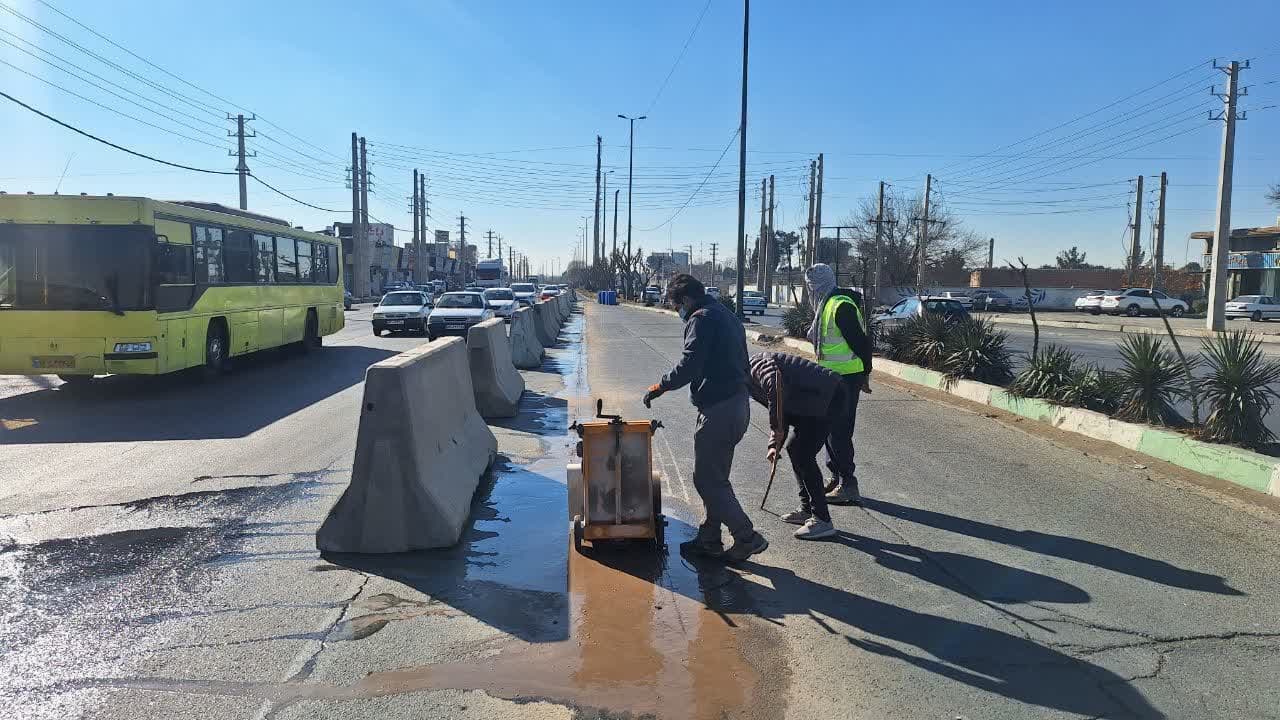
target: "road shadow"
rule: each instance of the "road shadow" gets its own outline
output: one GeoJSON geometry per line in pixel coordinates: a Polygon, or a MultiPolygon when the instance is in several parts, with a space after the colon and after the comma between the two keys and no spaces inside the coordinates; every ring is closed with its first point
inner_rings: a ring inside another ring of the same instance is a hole
{"type": "Polygon", "coordinates": [[[395,350],[355,346],[333,346],[302,356],[288,356],[288,350],[267,351],[236,358],[231,373],[209,382],[200,382],[194,373],[185,372],[158,376],[112,376],[99,378],[86,387],[74,389],[64,385],[0,399],[0,416],[11,429],[0,429],[0,445],[17,444],[241,438],[362,381],[369,365],[396,354],[395,350]]]}
{"type": "MultiPolygon", "coordinates": [[[[1109,670],[1035,642],[1021,634],[904,608],[796,575],[793,571],[749,561],[732,567],[714,560],[693,560],[679,556],[678,543],[694,536],[696,529],[675,518],[668,518],[667,547],[661,552],[632,544],[587,550],[588,558],[678,592],[720,614],[729,625],[736,625],[735,615],[754,616],[779,626],[795,624],[798,618],[809,618],[835,640],[871,653],[897,660],[945,678],[1027,704],[1088,717],[1130,716],[1144,718],[1164,718],[1126,679],[1109,670]],[[840,624],[856,629],[855,634],[841,631],[840,624]]],[[[848,543],[926,582],[970,595],[967,589],[955,588],[956,579],[937,564],[918,560],[922,550],[857,538],[848,543]]],[[[1089,597],[1073,587],[1044,576],[993,563],[965,561],[954,556],[947,561],[971,562],[974,569],[1009,578],[1022,597],[1052,598],[1054,602],[1086,601],[1089,597]]]]}
{"type": "Polygon", "coordinates": [[[1224,595],[1241,596],[1246,593],[1232,587],[1220,576],[1184,569],[1164,561],[1147,557],[1118,548],[1072,537],[1031,530],[1016,530],[970,519],[875,499],[865,498],[863,504],[867,509],[895,518],[980,539],[1020,548],[1036,553],[1078,562],[1172,587],[1224,595]]]}

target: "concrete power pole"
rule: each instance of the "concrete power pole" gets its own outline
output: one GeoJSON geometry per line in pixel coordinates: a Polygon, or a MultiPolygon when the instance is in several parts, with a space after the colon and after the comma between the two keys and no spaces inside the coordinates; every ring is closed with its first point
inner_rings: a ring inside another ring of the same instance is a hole
{"type": "Polygon", "coordinates": [[[885,182],[880,180],[879,187],[877,217],[875,221],[876,229],[875,236],[873,282],[874,288],[873,309],[879,302],[881,287],[882,235],[882,229],[884,222],[884,196],[885,182]]]}
{"type": "Polygon", "coordinates": [[[743,296],[745,275],[746,245],[745,215],[746,211],[746,179],[748,112],[748,60],[749,38],[749,0],[744,0],[741,102],[740,113],[739,146],[738,207],[736,246],[736,314],[739,320],[744,320],[743,296]]]}
{"type": "MultiPolygon", "coordinates": [[[[237,170],[239,189],[239,209],[247,211],[247,178],[250,173],[246,161],[246,157],[256,157],[256,152],[246,154],[245,137],[255,137],[256,133],[245,133],[245,120],[256,120],[256,115],[246,119],[242,113],[235,117],[237,124],[237,130],[233,133],[228,131],[228,135],[237,137],[238,151],[228,151],[229,155],[238,156],[237,170]]],[[[230,114],[227,119],[231,119],[230,114]]]]}
{"type": "Polygon", "coordinates": [[[820,249],[822,225],[822,212],[823,190],[824,168],[824,158],[822,153],[820,153],[817,160],[817,183],[815,195],[814,228],[814,234],[815,254],[810,264],[821,261],[820,249]]]}
{"type": "Polygon", "coordinates": [[[994,247],[995,239],[990,237],[986,265],[986,269],[992,269],[994,260],[994,247]]]}
{"type": "Polygon", "coordinates": [[[1210,272],[1210,284],[1206,327],[1213,331],[1224,331],[1224,309],[1227,296],[1227,267],[1231,230],[1231,208],[1236,120],[1245,118],[1243,113],[1237,118],[1238,97],[1248,93],[1239,91],[1238,83],[1240,69],[1249,69],[1249,62],[1231,61],[1226,67],[1214,66],[1228,75],[1227,93],[1217,94],[1224,102],[1224,110],[1214,118],[1224,120],[1224,127],[1218,195],[1217,213],[1210,272]]]}
{"type": "MultiPolygon", "coordinates": [[[[801,265],[806,268],[813,263],[814,253],[814,209],[815,199],[817,163],[814,159],[810,164],[809,189],[807,201],[807,219],[804,238],[799,260],[801,265]]],[[[801,303],[809,303],[808,284],[801,282],[801,303]]],[[[791,286],[793,268],[789,267],[788,276],[788,285],[791,286]]]]}
{"type": "Polygon", "coordinates": [[[766,234],[767,228],[766,222],[767,206],[767,178],[762,178],[761,188],[760,221],[756,257],[757,264],[755,282],[757,291],[763,292],[764,287],[766,234]]]}
{"type": "Polygon", "coordinates": [[[460,275],[460,282],[465,285],[467,281],[466,264],[466,220],[465,215],[460,213],[459,218],[460,227],[458,255],[457,261],[460,275]]]}
{"type": "Polygon", "coordinates": [[[493,258],[493,246],[494,232],[490,229],[486,232],[486,236],[488,243],[488,247],[487,251],[486,258],[493,258]]]}
{"type": "Polygon", "coordinates": [[[1165,224],[1167,181],[1167,173],[1161,171],[1156,224],[1153,241],[1153,269],[1151,289],[1160,289],[1162,282],[1161,278],[1164,254],[1165,238],[1165,224]]]}
{"type": "Polygon", "coordinates": [[[361,264],[355,268],[357,282],[359,282],[365,296],[370,295],[370,270],[372,258],[368,257],[369,216],[368,205],[369,174],[367,164],[366,138],[362,136],[359,140],[360,158],[360,183],[361,227],[360,250],[361,264]]]}
{"type": "Polygon", "coordinates": [[[763,256],[765,264],[764,281],[764,291],[767,299],[772,297],[773,272],[777,262],[775,255],[775,246],[776,236],[774,222],[775,196],[775,175],[769,175],[769,195],[766,231],[766,241],[764,245],[763,256]]]}
{"type": "Polygon", "coordinates": [[[610,257],[611,268],[611,290],[616,291],[617,266],[612,266],[617,253],[618,229],[618,206],[620,189],[616,189],[613,206],[614,210],[613,219],[612,246],[610,257]]]}
{"type": "Polygon", "coordinates": [[[413,174],[412,217],[413,215],[412,244],[414,259],[412,278],[414,285],[422,284],[423,280],[422,266],[423,260],[420,241],[420,214],[419,179],[418,171],[414,168],[413,174]]]}
{"type": "Polygon", "coordinates": [[[718,243],[710,243],[712,263],[710,285],[715,286],[717,282],[717,274],[718,269],[716,259],[717,261],[717,251],[718,243]]]}
{"type": "Polygon", "coordinates": [[[428,254],[426,248],[428,243],[427,224],[426,220],[429,215],[429,203],[427,199],[425,173],[420,172],[418,176],[419,214],[419,233],[420,243],[418,252],[423,264],[421,276],[422,283],[430,279],[430,270],[425,265],[428,254]]]}
{"type": "Polygon", "coordinates": [[[1136,180],[1136,192],[1135,207],[1133,219],[1131,243],[1127,265],[1126,286],[1131,287],[1135,286],[1139,252],[1141,248],[1140,240],[1142,207],[1144,200],[1144,176],[1139,175],[1136,180]]]}
{"type": "Polygon", "coordinates": [[[351,236],[351,265],[352,269],[348,280],[352,293],[358,300],[363,298],[359,291],[359,286],[356,269],[361,258],[360,245],[360,193],[359,170],[359,153],[357,133],[353,132],[351,138],[351,169],[352,207],[351,236]]]}
{"type": "Polygon", "coordinates": [[[600,229],[601,217],[600,213],[601,193],[601,173],[602,137],[597,134],[597,152],[595,180],[596,184],[594,206],[594,218],[592,246],[592,254],[590,258],[584,258],[584,265],[594,266],[599,261],[600,251],[600,229]]]}
{"type": "Polygon", "coordinates": [[[926,185],[923,204],[923,217],[918,239],[916,293],[921,294],[925,285],[925,270],[927,258],[927,241],[930,224],[929,215],[932,177],[930,173],[926,177],[926,185]]]}

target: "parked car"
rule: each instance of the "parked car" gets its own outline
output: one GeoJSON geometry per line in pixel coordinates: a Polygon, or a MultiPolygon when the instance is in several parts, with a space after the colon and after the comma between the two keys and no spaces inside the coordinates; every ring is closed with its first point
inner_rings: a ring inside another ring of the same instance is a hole
{"type": "Polygon", "coordinates": [[[968,317],[968,310],[955,299],[942,297],[927,296],[923,297],[911,297],[901,300],[886,312],[874,316],[871,320],[871,328],[874,334],[886,332],[911,317],[932,313],[940,313],[950,321],[955,321],[968,317]]]}
{"type": "Polygon", "coordinates": [[[1271,319],[1280,318],[1280,299],[1269,296],[1251,295],[1246,295],[1234,298],[1225,304],[1225,315],[1226,319],[1248,318],[1255,322],[1271,319]]]}
{"type": "Polygon", "coordinates": [[[510,288],[516,301],[521,305],[532,307],[538,298],[538,289],[533,283],[513,283],[510,288]]]}
{"type": "Polygon", "coordinates": [[[652,285],[645,288],[643,292],[643,300],[646,305],[649,306],[655,305],[661,303],[663,294],[661,289],[657,285],[652,285]]]}
{"type": "Polygon", "coordinates": [[[969,293],[972,300],[971,310],[978,309],[985,311],[1011,311],[1015,303],[1011,297],[999,290],[978,289],[969,293]]]}
{"type": "Polygon", "coordinates": [[[503,318],[506,322],[510,322],[519,304],[516,300],[513,291],[509,288],[488,288],[483,294],[486,302],[497,318],[503,318]]]}
{"type": "Polygon", "coordinates": [[[543,287],[538,297],[543,300],[551,299],[557,297],[560,293],[558,285],[548,285],[543,287]]]}
{"type": "Polygon", "coordinates": [[[1157,314],[1154,297],[1160,301],[1162,311],[1174,317],[1181,317],[1190,309],[1184,301],[1171,298],[1162,292],[1139,288],[1130,288],[1111,294],[1104,295],[1100,304],[1100,310],[1115,315],[1124,314],[1134,318],[1144,314],[1157,314]]]}
{"type": "Polygon", "coordinates": [[[488,306],[482,292],[457,291],[446,293],[440,297],[428,318],[428,335],[431,340],[447,335],[458,335],[465,336],[471,326],[494,317],[494,313],[488,306]]]}
{"type": "Polygon", "coordinates": [[[748,291],[744,290],[742,304],[743,312],[763,316],[768,307],[767,299],[762,292],[756,291],[748,291]]]}
{"type": "Polygon", "coordinates": [[[344,290],[344,294],[343,303],[345,310],[351,310],[354,301],[352,293],[348,290],[344,290]]]}
{"type": "Polygon", "coordinates": [[[955,300],[961,304],[965,309],[971,309],[974,301],[972,296],[966,291],[944,291],[937,294],[936,297],[955,300]]]}
{"type": "Polygon", "coordinates": [[[416,290],[387,292],[374,309],[372,319],[373,335],[380,336],[384,330],[393,332],[414,331],[423,332],[427,330],[427,318],[431,308],[430,298],[426,294],[416,290]]]}
{"type": "Polygon", "coordinates": [[[1091,290],[1084,296],[1076,299],[1074,306],[1076,311],[1087,312],[1097,315],[1101,313],[1101,305],[1102,301],[1105,296],[1118,294],[1120,290],[1091,290]]]}
{"type": "Polygon", "coordinates": [[[718,300],[721,296],[721,292],[719,286],[707,286],[705,289],[707,295],[718,300]]]}

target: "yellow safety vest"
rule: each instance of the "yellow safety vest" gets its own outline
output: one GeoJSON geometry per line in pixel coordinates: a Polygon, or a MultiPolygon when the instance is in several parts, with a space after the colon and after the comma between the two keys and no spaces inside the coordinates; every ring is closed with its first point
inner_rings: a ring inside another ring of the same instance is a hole
{"type": "Polygon", "coordinates": [[[859,324],[864,326],[861,313],[857,303],[847,296],[841,295],[832,295],[824,304],[822,311],[818,351],[818,363],[822,366],[844,376],[864,372],[864,364],[861,358],[856,355],[841,333],[835,321],[836,314],[840,305],[849,304],[856,314],[859,324]]]}

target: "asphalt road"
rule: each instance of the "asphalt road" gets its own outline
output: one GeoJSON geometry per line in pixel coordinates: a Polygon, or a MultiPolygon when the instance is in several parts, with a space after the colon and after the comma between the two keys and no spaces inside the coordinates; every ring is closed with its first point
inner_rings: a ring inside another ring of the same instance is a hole
{"type": "Polygon", "coordinates": [[[700,521],[689,438],[696,417],[683,391],[662,397],[646,412],[638,398],[680,352],[680,321],[637,308],[590,306],[569,325],[541,369],[523,373],[527,388],[518,417],[492,422],[501,457],[477,496],[462,544],[449,550],[376,557],[318,556],[314,528],[349,481],[363,371],[369,363],[423,339],[371,337],[367,307],[348,313],[348,328],[307,358],[254,357],[214,384],[111,378],[90,392],[72,394],[38,381],[7,381],[0,402],[0,705],[6,718],[721,718],[1278,717],[1280,516],[1185,481],[1019,429],[1015,422],[946,406],[881,381],[863,401],[858,430],[859,470],[868,507],[837,509],[838,541],[803,544],[773,515],[794,506],[794,480],[784,462],[764,511],[766,417],[758,407],[738,453],[732,482],[771,548],[740,568],[684,561],[670,550],[700,521]],[[592,414],[596,397],[628,417],[661,419],[654,447],[670,524],[665,553],[639,546],[574,553],[568,546],[563,469],[574,440],[569,423],[592,414]]]}

